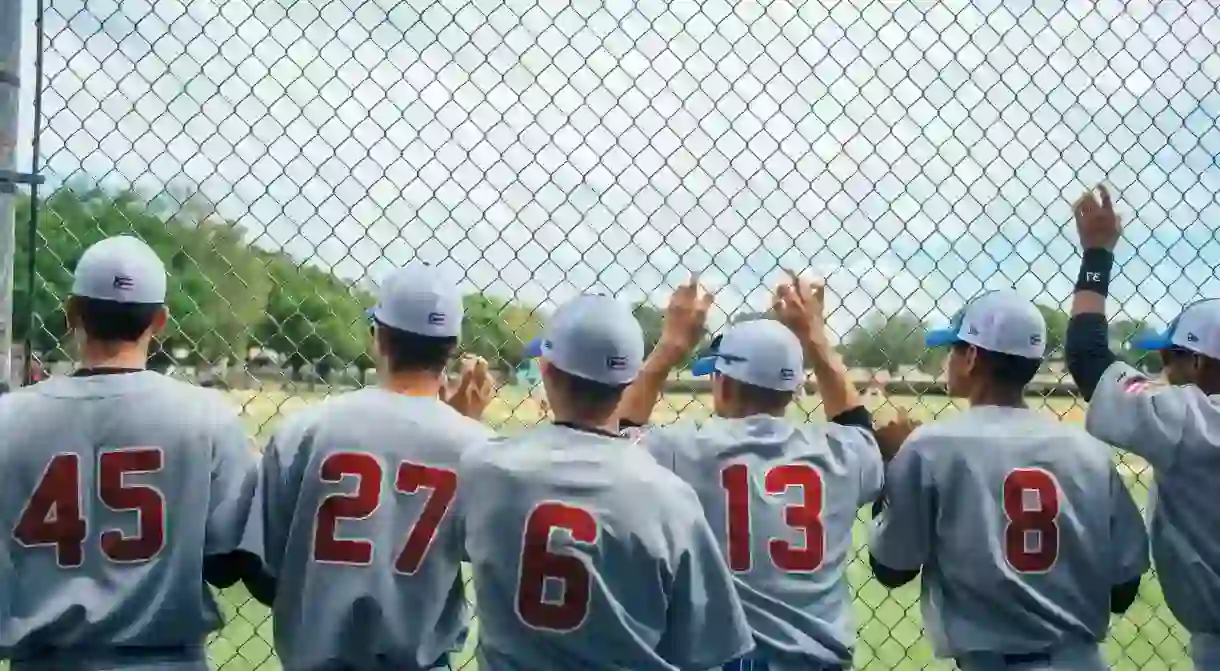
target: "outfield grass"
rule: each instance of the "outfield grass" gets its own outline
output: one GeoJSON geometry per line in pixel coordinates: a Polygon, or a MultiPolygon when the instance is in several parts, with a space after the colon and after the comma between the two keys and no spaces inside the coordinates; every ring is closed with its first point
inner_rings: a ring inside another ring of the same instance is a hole
{"type": "MultiPolygon", "coordinates": [[[[847,571],[854,590],[859,639],[855,668],[874,670],[951,669],[953,665],[935,661],[924,637],[918,607],[918,583],[891,592],[870,579],[865,544],[867,536],[866,513],[862,511],[854,533],[857,555],[847,571]]],[[[1191,669],[1185,646],[1186,636],[1168,612],[1155,577],[1146,580],[1139,599],[1126,616],[1114,619],[1105,652],[1113,669],[1191,669]]],[[[211,644],[213,663],[228,671],[263,671],[280,668],[270,650],[271,626],[269,613],[239,588],[222,593],[227,625],[211,644]]],[[[319,394],[299,395],[279,390],[256,392],[232,392],[252,432],[264,443],[280,418],[321,398],[319,394]]],[[[487,411],[487,421],[505,432],[513,432],[542,420],[536,402],[517,390],[505,389],[487,411]]],[[[909,410],[917,419],[928,421],[957,409],[946,397],[897,397],[869,402],[881,419],[899,407],[909,410]]],[[[658,424],[682,417],[704,417],[710,415],[710,400],[705,396],[673,394],[664,398],[653,418],[658,424]]],[[[1031,404],[1064,421],[1082,422],[1084,408],[1071,399],[1031,399],[1031,404]]],[[[1150,474],[1141,461],[1125,458],[1123,473],[1141,506],[1146,502],[1150,474]]],[[[793,411],[793,417],[822,418],[816,397],[805,398],[793,411]]],[[[459,658],[457,668],[475,671],[470,648],[459,658]]]]}

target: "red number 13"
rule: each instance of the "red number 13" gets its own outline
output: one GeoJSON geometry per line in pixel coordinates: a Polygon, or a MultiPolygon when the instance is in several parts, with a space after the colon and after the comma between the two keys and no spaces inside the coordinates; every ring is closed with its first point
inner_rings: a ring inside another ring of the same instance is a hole
{"type": "MultiPolygon", "coordinates": [[[[825,532],[821,517],[823,505],[823,482],[819,471],[806,464],[786,464],[769,469],[764,478],[764,486],[768,495],[784,494],[790,488],[801,488],[803,503],[787,506],[784,510],[784,521],[790,528],[801,531],[803,537],[802,548],[786,541],[774,538],[769,541],[769,555],[774,566],[787,572],[807,572],[817,570],[823,562],[825,550],[825,532]]],[[[745,464],[734,464],[722,469],[722,485],[727,492],[728,562],[733,572],[749,572],[752,567],[752,543],[750,497],[750,474],[745,464]]]]}

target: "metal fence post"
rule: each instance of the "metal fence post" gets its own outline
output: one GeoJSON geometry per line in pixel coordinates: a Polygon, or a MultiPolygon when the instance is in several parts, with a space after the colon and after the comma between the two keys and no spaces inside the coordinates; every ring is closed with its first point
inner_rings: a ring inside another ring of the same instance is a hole
{"type": "MultiPolygon", "coordinates": [[[[21,74],[22,0],[0,0],[0,170],[12,175],[16,173],[16,146],[18,134],[21,74]]],[[[14,180],[0,179],[0,379],[1,389],[19,385],[12,376],[13,280],[15,235],[14,230],[16,200],[14,180]]]]}

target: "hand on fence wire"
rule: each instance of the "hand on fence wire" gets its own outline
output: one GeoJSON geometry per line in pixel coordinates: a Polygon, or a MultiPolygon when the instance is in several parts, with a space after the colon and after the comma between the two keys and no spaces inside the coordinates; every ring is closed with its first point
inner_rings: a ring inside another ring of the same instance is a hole
{"type": "Polygon", "coordinates": [[[490,403],[494,395],[495,383],[494,376],[490,373],[487,361],[481,357],[474,356],[462,359],[459,381],[455,389],[450,393],[447,388],[442,387],[442,394],[448,404],[462,414],[473,419],[480,420],[486,408],[490,403]]]}
{"type": "Polygon", "coordinates": [[[1100,195],[1100,203],[1092,191],[1086,191],[1073,205],[1074,217],[1081,246],[1084,249],[1099,249],[1114,250],[1121,236],[1122,228],[1121,217],[1115,212],[1110,194],[1105,186],[1099,184],[1095,189],[1100,195]]]}
{"type": "Polygon", "coordinates": [[[683,358],[698,346],[706,331],[706,322],[710,309],[714,302],[714,294],[700,285],[697,276],[692,276],[689,280],[678,287],[671,296],[666,307],[660,339],[660,344],[676,352],[680,352],[683,358]]]}
{"type": "Polygon", "coordinates": [[[794,332],[803,343],[823,342],[827,340],[825,316],[825,281],[820,279],[808,280],[788,270],[789,278],[778,285],[773,295],[772,310],[778,320],[794,332]]]}
{"type": "Polygon", "coordinates": [[[875,432],[876,437],[883,461],[887,463],[897,455],[902,446],[913,432],[922,425],[922,422],[912,419],[906,409],[900,409],[896,417],[883,425],[876,427],[875,432]]]}

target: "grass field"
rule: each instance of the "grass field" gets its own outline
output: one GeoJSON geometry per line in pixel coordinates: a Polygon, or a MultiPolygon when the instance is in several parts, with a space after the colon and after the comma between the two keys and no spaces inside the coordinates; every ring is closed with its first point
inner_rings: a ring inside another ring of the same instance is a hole
{"type": "MultiPolygon", "coordinates": [[[[854,592],[859,639],[855,667],[862,669],[950,669],[952,665],[934,660],[923,635],[917,600],[917,583],[892,592],[871,580],[867,564],[865,512],[855,530],[857,557],[848,570],[854,592]]],[[[1165,607],[1159,586],[1153,578],[1146,580],[1139,599],[1126,616],[1114,619],[1105,651],[1113,669],[1190,669],[1184,634],[1165,607]]],[[[228,625],[214,640],[210,649],[215,666],[231,671],[262,671],[279,668],[270,649],[271,625],[269,613],[238,588],[222,594],[228,625]]],[[[264,443],[280,418],[323,397],[319,394],[294,394],[280,391],[231,392],[252,432],[264,443]]],[[[504,432],[513,432],[543,419],[534,401],[516,390],[504,389],[487,412],[487,420],[504,432]]],[[[894,397],[883,402],[873,401],[875,413],[883,419],[897,407],[907,408],[916,418],[927,421],[957,409],[946,397],[894,397]]],[[[710,398],[675,394],[663,399],[653,419],[660,424],[680,417],[704,417],[710,415],[710,398]]],[[[1070,399],[1030,399],[1031,404],[1064,421],[1082,422],[1084,408],[1070,399]]],[[[1124,474],[1141,506],[1146,502],[1150,473],[1141,462],[1124,461],[1124,474]]],[[[792,410],[794,417],[822,418],[816,397],[811,397],[792,410]]],[[[470,648],[460,657],[456,668],[475,671],[470,648]]],[[[471,647],[477,637],[477,621],[471,647]]]]}

